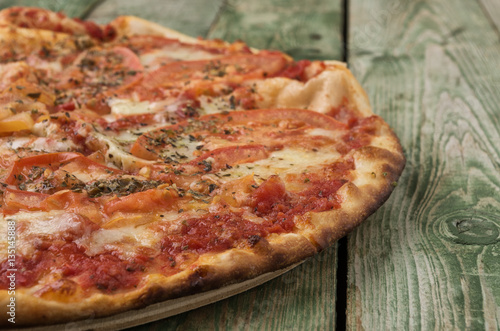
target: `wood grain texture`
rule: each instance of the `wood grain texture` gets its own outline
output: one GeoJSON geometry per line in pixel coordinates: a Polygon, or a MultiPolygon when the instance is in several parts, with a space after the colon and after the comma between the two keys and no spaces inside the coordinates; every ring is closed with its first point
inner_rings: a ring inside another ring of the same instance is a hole
{"type": "Polygon", "coordinates": [[[306,2],[297,0],[278,0],[266,1],[228,0],[222,14],[210,30],[208,36],[212,38],[218,38],[230,41],[241,39],[253,47],[263,49],[277,49],[289,54],[296,59],[309,59],[342,60],[342,9],[340,0],[311,0],[306,2]]]}
{"type": "Polygon", "coordinates": [[[500,39],[500,2],[495,0],[479,0],[479,4],[481,7],[486,17],[490,22],[492,24],[492,28],[496,31],[499,41],[500,39]]]}
{"type": "Polygon", "coordinates": [[[58,0],[0,0],[0,9],[1,9],[13,6],[20,6],[39,7],[49,9],[53,11],[59,12],[63,12],[70,17],[75,17],[84,18],[93,8],[100,0],[71,1],[58,0]]]}
{"type": "Polygon", "coordinates": [[[500,65],[500,46],[498,36],[478,2],[465,0],[447,0],[420,1],[352,0],[350,4],[350,62],[355,74],[367,90],[375,111],[380,114],[394,127],[402,142],[408,159],[407,166],[392,197],[381,209],[349,237],[348,314],[348,329],[441,330],[498,330],[500,326],[500,80],[498,72],[500,65]]]}
{"type": "Polygon", "coordinates": [[[211,24],[214,20],[224,0],[186,0],[178,1],[170,0],[166,1],[150,0],[106,0],[99,3],[88,17],[89,20],[93,20],[99,23],[106,23],[121,15],[134,15],[152,21],[194,37],[202,36],[206,36],[211,24]]]}

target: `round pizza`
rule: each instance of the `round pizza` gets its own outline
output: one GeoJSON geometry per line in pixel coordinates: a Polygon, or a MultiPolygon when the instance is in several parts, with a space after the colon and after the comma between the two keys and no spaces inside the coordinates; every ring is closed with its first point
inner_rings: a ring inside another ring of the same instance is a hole
{"type": "Polygon", "coordinates": [[[2,325],[43,325],[109,315],[234,284],[291,266],[328,247],[374,212],[390,196],[406,162],[397,137],[383,119],[372,113],[366,94],[343,63],[332,61],[295,61],[282,52],[252,49],[242,42],[229,43],[219,40],[195,39],[136,17],[119,17],[104,26],[41,9],[16,7],[0,11],[0,205],[0,302],[7,314],[1,320],[2,325]]]}

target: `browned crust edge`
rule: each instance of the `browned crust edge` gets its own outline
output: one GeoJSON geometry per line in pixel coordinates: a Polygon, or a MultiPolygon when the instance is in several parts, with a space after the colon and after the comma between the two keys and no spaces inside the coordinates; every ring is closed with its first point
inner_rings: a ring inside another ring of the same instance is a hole
{"type": "MultiPolygon", "coordinates": [[[[139,308],[161,301],[189,295],[256,277],[261,274],[281,269],[314,254],[317,250],[308,240],[299,235],[290,234],[285,236],[276,236],[271,243],[262,238],[255,246],[253,250],[235,249],[220,254],[203,256],[195,268],[189,269],[170,277],[157,274],[148,275],[138,288],[130,292],[109,295],[97,293],[79,302],[65,303],[49,301],[20,292],[16,296],[16,326],[25,325],[46,325],[93,317],[101,317],[131,309],[139,308]]],[[[9,297],[6,291],[1,291],[0,296],[0,304],[4,307],[8,304],[9,297]]],[[[9,325],[4,318],[3,325],[9,325]]]]}

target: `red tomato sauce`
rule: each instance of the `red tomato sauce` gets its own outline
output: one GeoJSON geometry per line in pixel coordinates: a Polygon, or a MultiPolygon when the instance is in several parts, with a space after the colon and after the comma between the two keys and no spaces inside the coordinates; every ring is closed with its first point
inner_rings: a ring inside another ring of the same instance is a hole
{"type": "Polygon", "coordinates": [[[276,76],[280,77],[284,77],[298,80],[303,82],[307,81],[307,77],[305,71],[305,70],[311,63],[311,61],[307,60],[302,60],[292,63],[285,69],[280,73],[276,76]]]}
{"type": "Polygon", "coordinates": [[[342,144],[338,145],[337,149],[340,153],[345,154],[354,149],[358,149],[369,144],[377,133],[379,129],[378,121],[379,117],[377,116],[372,116],[363,119],[352,124],[351,130],[348,131],[342,138],[342,144]]]}
{"type": "MultiPolygon", "coordinates": [[[[29,259],[18,254],[15,261],[16,269],[16,285],[19,287],[30,287],[36,284],[38,279],[50,272],[60,272],[62,276],[69,277],[76,277],[80,285],[85,289],[94,287],[103,291],[109,292],[124,288],[129,288],[135,286],[139,283],[140,276],[145,270],[145,261],[139,257],[132,260],[122,260],[111,253],[100,254],[94,257],[87,256],[82,248],[77,247],[76,243],[68,243],[61,241],[56,241],[51,243],[43,242],[45,243],[37,246],[37,250],[29,259]],[[57,271],[52,268],[56,265],[63,266],[57,271]]],[[[8,261],[4,261],[0,266],[0,288],[5,289],[9,288],[9,279],[5,276],[9,274],[8,261]]]]}
{"type": "Polygon", "coordinates": [[[293,231],[294,225],[294,217],[311,211],[320,212],[340,208],[340,203],[336,195],[337,190],[348,180],[323,178],[320,181],[320,176],[310,175],[314,180],[307,179],[313,183],[310,188],[297,193],[287,192],[283,183],[277,176],[273,176],[256,189],[252,196],[252,201],[250,205],[254,210],[257,215],[266,219],[275,221],[274,225],[279,225],[287,232],[293,231]]]}
{"type": "MultiPolygon", "coordinates": [[[[209,215],[203,218],[190,219],[183,222],[181,230],[178,234],[170,235],[163,238],[161,242],[161,247],[162,251],[173,257],[185,251],[194,252],[201,254],[209,252],[220,252],[234,247],[236,243],[256,235],[263,237],[267,235],[272,227],[270,223],[262,224],[257,224],[244,219],[240,213],[227,213],[225,214],[209,215]]],[[[282,232],[285,230],[276,228],[271,230],[271,232],[282,232]]]]}

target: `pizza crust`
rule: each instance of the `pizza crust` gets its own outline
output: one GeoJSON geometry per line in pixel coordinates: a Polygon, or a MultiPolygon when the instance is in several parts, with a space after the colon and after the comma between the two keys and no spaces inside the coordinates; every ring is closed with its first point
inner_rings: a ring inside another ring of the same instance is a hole
{"type": "Polygon", "coordinates": [[[73,50],[76,48],[74,42],[69,38],[67,34],[43,30],[37,30],[8,26],[2,26],[0,21],[0,44],[5,48],[13,48],[18,52],[25,50],[41,49],[43,46],[48,47],[53,47],[57,45],[69,50],[73,50]],[[24,49],[19,49],[20,45],[24,49]]]}
{"type": "MultiPolygon", "coordinates": [[[[300,229],[300,234],[274,235],[259,241],[251,248],[235,248],[220,254],[205,254],[197,261],[195,269],[188,269],[169,277],[158,274],[148,275],[135,290],[110,294],[95,293],[81,301],[61,302],[33,296],[29,290],[16,290],[16,314],[23,325],[44,325],[109,315],[127,310],[140,308],[153,303],[205,291],[252,278],[265,273],[283,268],[303,260],[326,248],[350,231],[382,205],[389,196],[404,167],[405,161],[398,139],[386,123],[381,120],[380,137],[375,146],[367,146],[353,152],[349,157],[353,158],[357,169],[353,171],[354,180],[344,185],[338,192],[342,202],[342,209],[316,213],[310,212],[305,216],[311,225],[300,229]]],[[[326,61],[327,70],[305,83],[279,78],[269,79],[255,84],[264,98],[259,106],[263,108],[307,108],[326,114],[333,107],[346,106],[356,111],[360,117],[368,117],[373,115],[366,93],[343,62],[326,61]]],[[[124,16],[114,20],[111,24],[122,35],[153,34],[175,39],[191,44],[205,43],[205,41],[187,36],[178,32],[133,16],[124,16]]],[[[10,298],[7,291],[0,291],[0,305],[6,306],[10,298]]],[[[29,35],[38,36],[37,32],[18,30],[29,35]]],[[[5,326],[7,321],[3,318],[0,323],[5,326]]],[[[51,33],[57,39],[57,34],[51,33]]]]}
{"type": "Polygon", "coordinates": [[[118,33],[118,37],[122,36],[145,35],[153,35],[165,37],[171,39],[177,39],[182,42],[189,44],[199,44],[204,42],[201,39],[197,39],[160,25],[134,16],[120,16],[112,21],[110,25],[114,27],[118,33]]]}
{"type": "Polygon", "coordinates": [[[263,96],[263,100],[258,103],[258,107],[263,109],[270,108],[293,108],[310,109],[325,114],[329,112],[334,108],[345,106],[351,110],[355,111],[360,118],[373,115],[366,93],[355,79],[352,74],[346,67],[344,63],[340,62],[330,61],[325,71],[316,76],[311,78],[305,83],[298,81],[280,77],[263,80],[254,82],[258,93],[263,96]]]}

